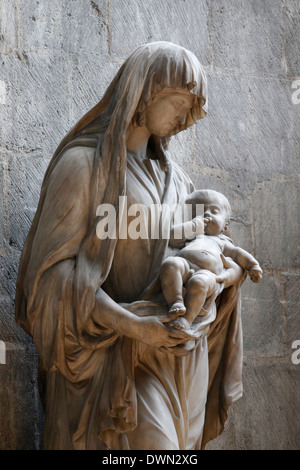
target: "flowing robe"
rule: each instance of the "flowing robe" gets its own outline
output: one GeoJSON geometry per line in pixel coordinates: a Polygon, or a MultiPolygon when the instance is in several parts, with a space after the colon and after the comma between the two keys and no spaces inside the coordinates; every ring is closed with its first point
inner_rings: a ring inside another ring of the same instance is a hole
{"type": "MultiPolygon", "coordinates": [[[[73,286],[78,253],[83,239],[89,228],[90,183],[93,169],[94,148],[79,146],[65,151],[47,179],[29,252],[25,272],[21,273],[25,291],[21,297],[18,321],[33,337],[40,359],[40,390],[46,414],[45,420],[44,449],[198,449],[222,431],[226,417],[228,405],[241,396],[241,330],[239,312],[239,285],[226,290],[217,298],[218,313],[215,319],[215,304],[194,350],[183,357],[175,356],[126,337],[104,327],[96,321],[86,335],[88,339],[86,343],[79,337],[74,312],[73,286]]],[[[167,241],[148,239],[128,239],[117,241],[108,275],[102,287],[115,301],[124,304],[143,299],[143,292],[155,278],[167,249],[167,241]]],[[[128,154],[126,181],[128,204],[138,203],[148,207],[152,204],[174,204],[194,189],[189,179],[175,163],[167,176],[159,160],[138,160],[128,154]]],[[[145,228],[150,226],[145,212],[145,228]]]]}

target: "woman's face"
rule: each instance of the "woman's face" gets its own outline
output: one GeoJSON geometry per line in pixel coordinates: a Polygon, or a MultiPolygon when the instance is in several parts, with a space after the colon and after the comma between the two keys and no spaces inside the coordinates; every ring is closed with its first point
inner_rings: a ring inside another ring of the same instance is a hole
{"type": "Polygon", "coordinates": [[[188,112],[190,111],[196,98],[193,94],[189,93],[186,89],[180,91],[172,89],[166,89],[161,93],[156,94],[151,102],[151,103],[146,106],[146,127],[151,134],[163,137],[167,136],[175,128],[179,125],[183,125],[185,123],[188,112]]]}

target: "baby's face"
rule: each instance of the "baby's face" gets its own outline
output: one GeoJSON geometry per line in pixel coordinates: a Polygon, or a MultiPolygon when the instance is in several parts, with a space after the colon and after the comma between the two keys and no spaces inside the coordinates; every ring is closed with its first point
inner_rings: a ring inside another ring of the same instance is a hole
{"type": "Polygon", "coordinates": [[[205,226],[204,231],[206,235],[219,235],[223,230],[227,222],[228,218],[228,214],[223,202],[220,198],[217,197],[212,200],[208,201],[204,205],[204,220],[205,226]]]}

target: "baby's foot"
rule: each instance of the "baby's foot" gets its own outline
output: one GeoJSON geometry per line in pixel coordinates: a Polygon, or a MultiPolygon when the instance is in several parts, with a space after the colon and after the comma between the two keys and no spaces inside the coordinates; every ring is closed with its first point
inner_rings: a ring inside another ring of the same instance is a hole
{"type": "Polygon", "coordinates": [[[179,301],[177,302],[176,302],[170,307],[169,312],[168,312],[171,317],[176,317],[184,315],[186,313],[186,309],[183,303],[179,301]]]}
{"type": "Polygon", "coordinates": [[[175,319],[170,322],[169,321],[169,326],[180,330],[188,330],[190,327],[190,325],[188,321],[183,317],[180,317],[175,319]]]}

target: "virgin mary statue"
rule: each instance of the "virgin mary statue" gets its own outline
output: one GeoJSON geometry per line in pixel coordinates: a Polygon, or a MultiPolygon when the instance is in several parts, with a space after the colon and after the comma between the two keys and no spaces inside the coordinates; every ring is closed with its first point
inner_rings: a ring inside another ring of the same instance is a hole
{"type": "MultiPolygon", "coordinates": [[[[126,196],[128,208],[137,203],[147,209],[154,203],[158,206],[180,204],[194,189],[191,180],[178,165],[172,162],[169,150],[170,138],[205,116],[207,109],[207,85],[204,71],[194,54],[179,46],[166,42],[156,42],[139,46],[122,66],[99,103],[82,118],[61,142],[50,162],[43,181],[38,207],[21,256],[16,293],[16,319],[19,325],[32,336],[39,356],[39,378],[40,394],[45,413],[44,449],[200,449],[223,430],[228,408],[242,394],[241,375],[242,348],[239,295],[243,272],[233,261],[227,260],[224,270],[223,283],[216,282],[215,297],[208,302],[207,314],[188,332],[176,330],[162,319],[168,314],[160,297],[159,268],[170,247],[166,238],[151,238],[153,220],[146,209],[141,215],[148,235],[143,237],[99,236],[99,207],[114,207],[116,216],[116,225],[121,226],[126,215],[119,196],[126,196]]],[[[163,213],[155,223],[164,224],[163,213]]]]}

